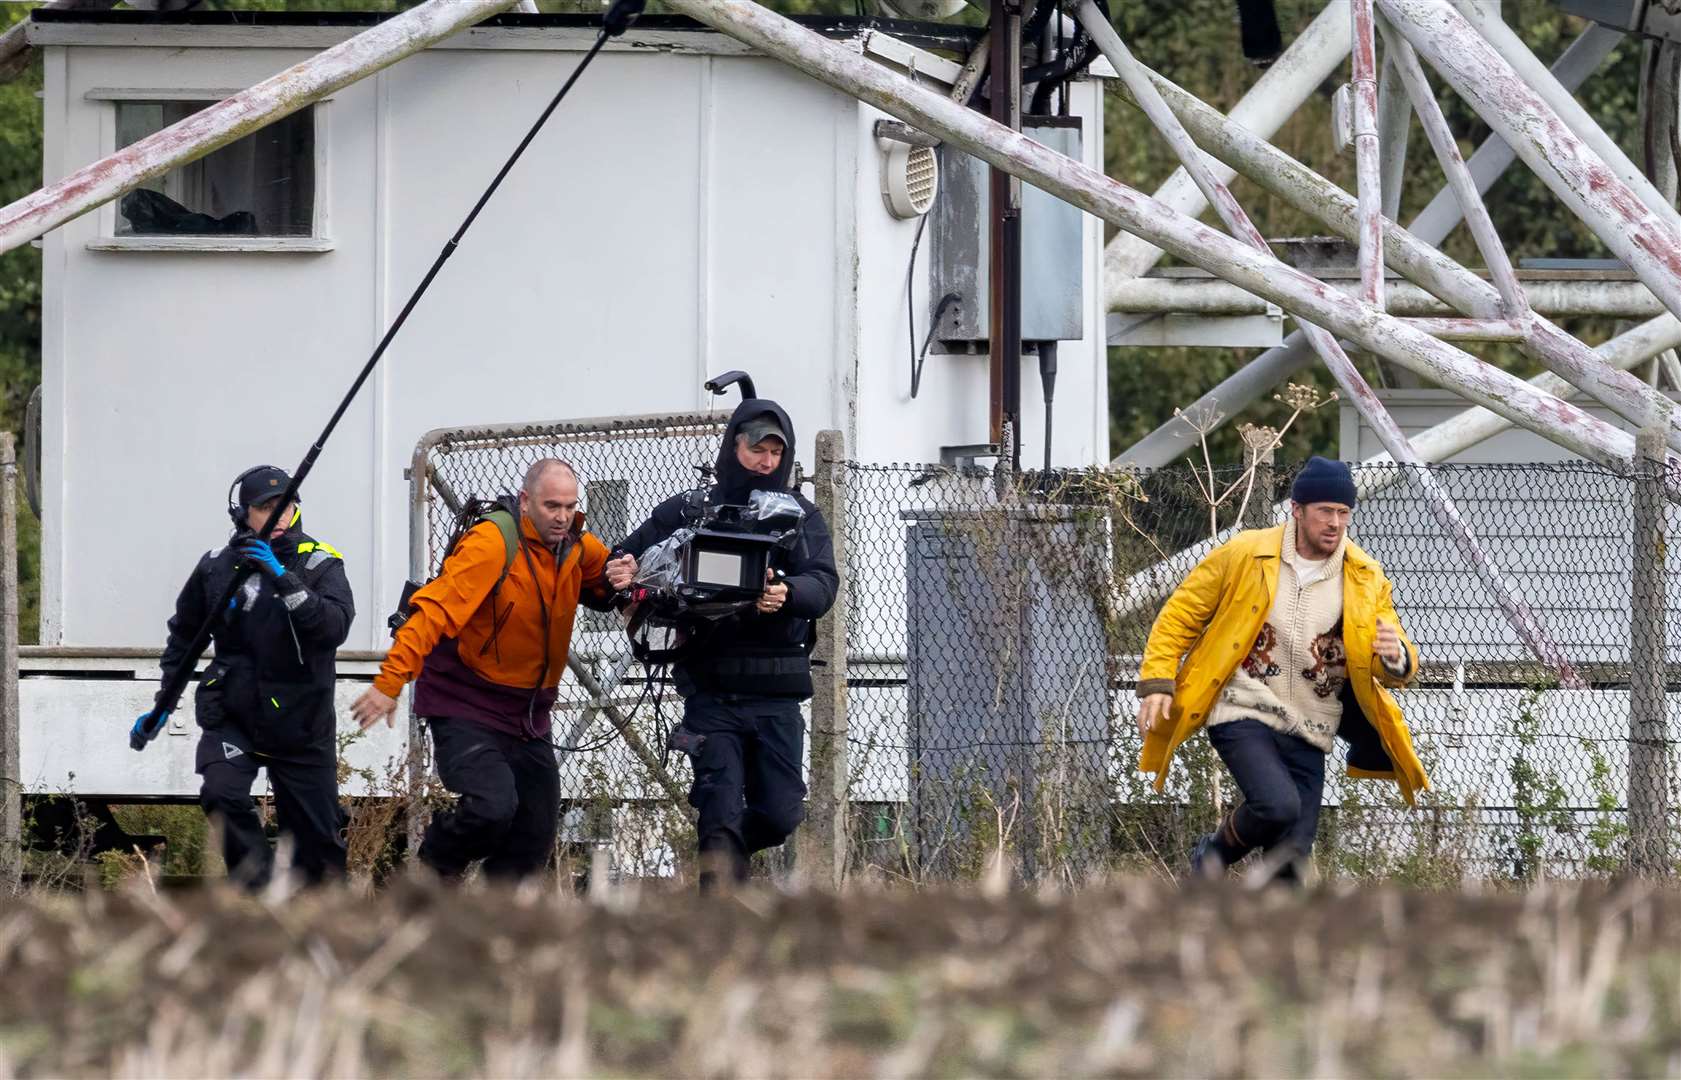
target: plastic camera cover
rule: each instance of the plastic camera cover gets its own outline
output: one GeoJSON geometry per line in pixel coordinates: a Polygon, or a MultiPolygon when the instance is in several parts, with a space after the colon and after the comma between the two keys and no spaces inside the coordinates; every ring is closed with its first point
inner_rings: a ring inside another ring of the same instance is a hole
{"type": "Polygon", "coordinates": [[[803,520],[805,512],[798,500],[791,494],[785,492],[757,490],[751,493],[748,501],[749,519],[756,521],[781,521],[790,526],[803,520]]]}
{"type": "Polygon", "coordinates": [[[684,528],[676,531],[671,536],[649,548],[638,563],[638,571],[634,579],[636,584],[658,591],[675,589],[682,582],[682,549],[695,534],[694,529],[684,528]]]}

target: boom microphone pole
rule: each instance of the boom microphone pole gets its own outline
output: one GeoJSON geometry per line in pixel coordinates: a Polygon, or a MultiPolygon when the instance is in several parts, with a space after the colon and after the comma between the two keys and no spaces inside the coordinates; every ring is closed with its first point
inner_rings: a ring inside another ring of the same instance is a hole
{"type": "MultiPolygon", "coordinates": [[[[616,0],[604,17],[602,29],[584,57],[536,120],[446,244],[390,326],[303,459],[257,536],[268,539],[281,514],[296,498],[300,488],[341,419],[420,300],[488,202],[558,106],[609,39],[623,33],[644,9],[646,0],[616,0]]],[[[165,716],[174,711],[218,620],[239,585],[241,564],[236,563],[235,571],[187,649],[186,658],[167,683],[152,710],[133,725],[129,738],[131,748],[141,752],[156,735],[165,716]]]]}

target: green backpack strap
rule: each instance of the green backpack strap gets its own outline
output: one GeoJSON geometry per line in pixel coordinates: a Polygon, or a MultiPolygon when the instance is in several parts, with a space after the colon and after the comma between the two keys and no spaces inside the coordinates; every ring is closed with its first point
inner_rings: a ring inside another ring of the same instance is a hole
{"type": "Polygon", "coordinates": [[[505,557],[502,570],[493,589],[494,593],[505,579],[513,563],[520,546],[519,525],[513,513],[506,509],[498,507],[481,515],[480,520],[495,524],[503,539],[505,547],[505,557]]]}

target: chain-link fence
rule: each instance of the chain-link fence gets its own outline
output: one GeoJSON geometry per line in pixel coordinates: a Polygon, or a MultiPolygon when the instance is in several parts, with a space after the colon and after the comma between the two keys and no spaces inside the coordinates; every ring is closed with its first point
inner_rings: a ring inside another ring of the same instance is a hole
{"type": "MultiPolygon", "coordinates": [[[[1235,790],[1203,737],[1181,748],[1162,794],[1134,769],[1139,751],[1134,692],[1143,645],[1160,603],[1213,543],[1243,523],[1282,522],[1292,470],[1280,468],[1250,484],[1241,471],[1073,472],[1004,480],[988,470],[835,464],[841,516],[831,523],[845,550],[845,716],[819,720],[845,732],[848,871],[921,881],[973,877],[1002,849],[1022,875],[1077,880],[1120,868],[1179,869],[1192,840],[1234,802],[1235,790]]],[[[1359,467],[1354,539],[1385,565],[1402,620],[1424,659],[1419,683],[1400,698],[1432,787],[1408,810],[1389,783],[1344,779],[1340,745],[1329,772],[1316,858],[1328,874],[1438,879],[1610,873],[1627,865],[1632,829],[1649,848],[1643,865],[1669,867],[1681,852],[1681,794],[1668,764],[1673,726],[1681,721],[1681,620],[1671,620],[1661,640],[1642,634],[1636,612],[1681,608],[1681,557],[1637,540],[1637,483],[1593,465],[1436,466],[1424,476],[1400,467],[1359,467]],[[1635,683],[1657,669],[1666,717],[1634,740],[1635,683]],[[1442,528],[1444,506],[1466,525],[1474,550],[1442,528]],[[1636,597],[1640,556],[1659,587],[1636,597]],[[1629,811],[1631,749],[1638,797],[1629,811]]],[[[664,731],[681,713],[676,696],[631,661],[616,616],[581,617],[553,728],[563,755],[564,837],[576,845],[608,844],[625,873],[666,873],[690,850],[686,760],[663,752],[664,731]]],[[[434,572],[460,500],[514,489],[527,464],[544,455],[568,458],[582,474],[589,527],[610,544],[638,525],[659,500],[696,484],[696,466],[714,459],[725,417],[715,414],[453,433],[422,444],[426,482],[416,487],[426,572],[434,572]]],[[[1676,506],[1658,499],[1656,518],[1675,530],[1676,506]]]]}
{"type": "MultiPolygon", "coordinates": [[[[1182,867],[1191,842],[1233,804],[1232,784],[1201,736],[1182,747],[1162,795],[1134,770],[1140,749],[1134,692],[1144,643],[1163,598],[1237,521],[1282,523],[1292,470],[1280,469],[1251,489],[1240,471],[1202,477],[1188,469],[1034,477],[1001,490],[996,477],[917,467],[848,466],[849,713],[855,861],[912,877],[972,874],[1003,843],[1024,873],[1079,878],[1121,866],[1182,867]]],[[[1408,811],[1391,784],[1344,779],[1341,743],[1330,771],[1317,855],[1323,870],[1342,874],[1436,878],[1594,873],[1622,869],[1628,856],[1631,680],[1660,656],[1665,688],[1673,692],[1681,659],[1681,629],[1673,621],[1646,661],[1630,650],[1635,611],[1681,600],[1677,555],[1656,570],[1668,596],[1635,596],[1635,484],[1593,465],[1433,467],[1426,477],[1402,467],[1361,467],[1353,538],[1385,565],[1402,620],[1424,659],[1420,682],[1400,699],[1433,787],[1408,811]],[[1432,488],[1468,527],[1475,550],[1451,540],[1429,498],[1432,488]],[[1542,662],[1526,640],[1547,642],[1570,663],[1561,671],[1542,662]]],[[[1675,779],[1667,771],[1636,808],[1658,816],[1658,837],[1674,833],[1675,779]]],[[[1667,732],[1681,719],[1681,697],[1669,692],[1667,732]]],[[[1658,737],[1655,754],[1667,762],[1669,737],[1658,737]]]]}

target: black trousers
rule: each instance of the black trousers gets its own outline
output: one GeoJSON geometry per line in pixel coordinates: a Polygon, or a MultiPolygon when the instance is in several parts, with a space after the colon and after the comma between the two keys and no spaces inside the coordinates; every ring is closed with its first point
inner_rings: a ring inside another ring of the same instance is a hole
{"type": "Polygon", "coordinates": [[[1214,835],[1214,849],[1228,867],[1258,847],[1283,861],[1276,875],[1285,881],[1299,878],[1297,864],[1309,856],[1315,837],[1322,799],[1326,754],[1301,738],[1276,731],[1258,720],[1242,719],[1207,728],[1210,740],[1243,794],[1244,802],[1224,819],[1214,835]]]}
{"type": "Polygon", "coordinates": [[[419,853],[421,861],[447,879],[459,879],[473,861],[483,859],[483,874],[495,880],[514,881],[543,870],[552,858],[558,826],[559,796],[558,766],[554,748],[547,739],[527,739],[494,730],[469,720],[427,717],[438,774],[445,787],[459,797],[454,808],[435,812],[424,834],[419,853]]]}
{"type": "Polygon", "coordinates": [[[336,758],[331,751],[307,753],[293,759],[257,754],[243,731],[231,724],[203,731],[196,754],[196,769],[202,777],[200,803],[206,814],[220,823],[224,858],[231,878],[253,890],[266,884],[272,877],[274,858],[251,792],[260,769],[268,769],[280,833],[293,841],[293,866],[310,885],[343,876],[346,868],[345,815],[339,802],[336,758]]]}
{"type": "MultiPolygon", "coordinates": [[[[686,698],[684,718],[671,743],[690,755],[695,775],[688,800],[698,811],[698,846],[704,863],[722,859],[736,881],[746,881],[751,853],[782,844],[803,819],[806,788],[802,775],[804,720],[796,699],[704,694],[686,698]]],[[[702,885],[711,885],[713,868],[703,866],[702,885]]]]}

